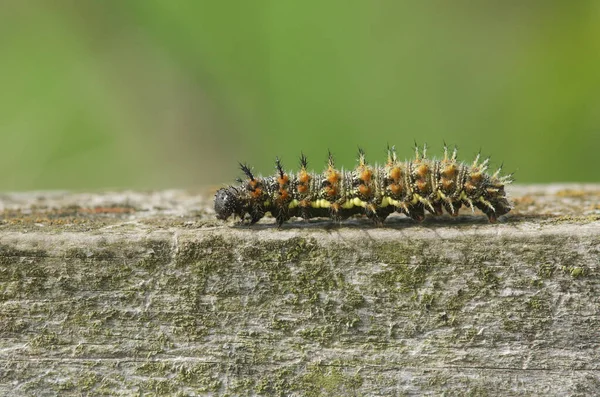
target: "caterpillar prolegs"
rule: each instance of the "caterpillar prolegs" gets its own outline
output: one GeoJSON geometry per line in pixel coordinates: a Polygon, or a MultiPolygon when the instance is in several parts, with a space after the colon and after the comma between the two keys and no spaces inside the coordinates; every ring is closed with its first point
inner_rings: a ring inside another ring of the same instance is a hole
{"type": "Polygon", "coordinates": [[[246,179],[238,179],[239,185],[226,187],[217,191],[214,206],[217,218],[225,220],[234,215],[253,224],[270,212],[279,226],[292,217],[310,218],[317,217],[328,217],[337,221],[356,215],[365,215],[379,225],[393,212],[402,213],[416,221],[423,221],[426,211],[436,215],[442,214],[444,210],[455,217],[463,205],[473,210],[477,208],[487,215],[490,222],[495,222],[498,217],[509,212],[512,207],[505,192],[505,185],[511,183],[512,175],[500,176],[502,166],[492,174],[487,174],[489,158],[481,162],[479,153],[472,164],[458,163],[456,147],[450,156],[448,148],[444,147],[443,159],[429,159],[425,145],[422,150],[415,146],[415,159],[407,161],[399,161],[394,147],[388,148],[386,164],[380,165],[367,163],[364,151],[359,149],[357,167],[352,170],[337,169],[330,152],[326,168],[322,174],[307,171],[308,163],[306,157],[301,154],[299,171],[295,173],[285,171],[279,158],[276,158],[276,175],[266,177],[255,176],[248,165],[240,164],[246,179]]]}

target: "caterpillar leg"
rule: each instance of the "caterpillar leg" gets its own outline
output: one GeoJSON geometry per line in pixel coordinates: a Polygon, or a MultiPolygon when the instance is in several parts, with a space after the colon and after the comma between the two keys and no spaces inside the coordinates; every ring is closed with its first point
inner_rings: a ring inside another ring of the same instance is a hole
{"type": "Polygon", "coordinates": [[[368,205],[365,209],[365,215],[371,220],[378,226],[381,226],[385,220],[394,210],[392,206],[388,206],[383,208],[378,208],[374,206],[368,205]]]}
{"type": "Polygon", "coordinates": [[[252,225],[259,221],[261,219],[265,216],[265,212],[260,208],[253,208],[249,214],[250,214],[250,220],[249,224],[252,225]]]}
{"type": "Polygon", "coordinates": [[[423,204],[419,202],[419,203],[409,206],[409,210],[407,214],[412,219],[417,222],[422,222],[425,218],[424,208],[423,204]]]}

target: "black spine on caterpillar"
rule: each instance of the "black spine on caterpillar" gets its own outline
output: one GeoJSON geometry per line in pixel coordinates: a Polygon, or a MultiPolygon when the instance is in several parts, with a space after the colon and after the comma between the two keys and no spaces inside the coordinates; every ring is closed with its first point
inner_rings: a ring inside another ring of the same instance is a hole
{"type": "Polygon", "coordinates": [[[217,218],[225,220],[232,216],[249,219],[250,225],[256,222],[269,212],[274,216],[278,226],[293,217],[309,218],[314,217],[328,217],[335,220],[341,220],[356,215],[365,215],[379,225],[393,212],[403,213],[416,221],[423,221],[426,211],[436,215],[441,215],[444,210],[455,217],[463,205],[472,209],[477,208],[487,215],[490,222],[495,222],[498,217],[509,212],[512,207],[506,196],[505,185],[511,183],[512,175],[500,176],[501,167],[491,175],[487,173],[489,158],[480,163],[480,154],[470,166],[457,161],[456,147],[450,156],[445,145],[443,159],[428,159],[425,145],[421,151],[415,146],[415,159],[411,161],[398,161],[394,147],[388,148],[387,162],[381,166],[368,164],[363,150],[359,149],[357,168],[351,171],[336,169],[333,157],[330,152],[326,169],[321,175],[307,171],[308,162],[303,153],[300,158],[300,170],[296,173],[286,173],[280,160],[276,157],[276,175],[269,177],[256,177],[247,165],[239,164],[246,177],[238,186],[230,186],[218,190],[214,202],[217,218]]]}

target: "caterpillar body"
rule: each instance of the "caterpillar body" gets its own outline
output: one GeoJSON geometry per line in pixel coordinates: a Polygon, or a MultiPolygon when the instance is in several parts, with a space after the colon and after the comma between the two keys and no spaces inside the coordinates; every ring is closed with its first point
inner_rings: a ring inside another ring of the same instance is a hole
{"type": "Polygon", "coordinates": [[[330,152],[326,169],[322,174],[307,171],[308,162],[303,154],[300,158],[300,170],[295,173],[285,171],[280,160],[276,157],[276,175],[267,177],[255,176],[247,165],[240,164],[246,180],[238,179],[239,185],[226,187],[217,191],[214,206],[217,218],[225,220],[234,215],[253,224],[270,212],[279,226],[292,217],[310,218],[317,217],[327,217],[339,221],[355,215],[364,215],[379,225],[393,212],[402,213],[416,221],[423,221],[426,211],[436,215],[442,214],[444,210],[455,217],[463,204],[473,210],[477,208],[487,215],[490,222],[495,222],[498,217],[509,212],[512,207],[505,192],[505,185],[512,182],[512,175],[500,176],[501,167],[491,175],[487,173],[489,158],[480,163],[480,155],[469,165],[457,161],[456,147],[451,155],[445,145],[443,159],[428,159],[425,145],[421,151],[415,146],[415,159],[407,161],[399,161],[394,147],[388,148],[387,162],[382,165],[368,165],[364,151],[359,150],[357,167],[352,170],[336,169],[333,157],[330,152]]]}

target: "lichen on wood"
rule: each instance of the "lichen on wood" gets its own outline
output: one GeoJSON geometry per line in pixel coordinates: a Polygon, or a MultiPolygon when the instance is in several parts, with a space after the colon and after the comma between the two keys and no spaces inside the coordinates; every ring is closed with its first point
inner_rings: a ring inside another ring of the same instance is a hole
{"type": "Polygon", "coordinates": [[[210,191],[123,192],[98,194],[35,193],[1,195],[0,265],[0,395],[278,395],[282,396],[467,394],[476,395],[587,395],[600,393],[600,350],[597,339],[600,326],[600,185],[543,185],[517,186],[511,191],[516,209],[492,226],[481,214],[462,213],[458,218],[440,217],[417,224],[399,215],[377,228],[364,218],[336,224],[325,220],[286,223],[278,229],[270,218],[250,227],[215,221],[212,213],[210,191]]]}

